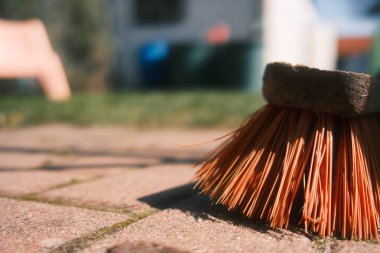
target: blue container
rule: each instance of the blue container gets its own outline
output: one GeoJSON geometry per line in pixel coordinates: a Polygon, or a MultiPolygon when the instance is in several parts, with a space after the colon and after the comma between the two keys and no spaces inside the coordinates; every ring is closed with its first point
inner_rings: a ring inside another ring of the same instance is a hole
{"type": "Polygon", "coordinates": [[[141,78],[144,84],[145,88],[161,88],[166,80],[166,61],[169,51],[169,47],[167,41],[157,40],[159,41],[154,41],[143,45],[140,50],[139,55],[140,68],[141,78]]]}

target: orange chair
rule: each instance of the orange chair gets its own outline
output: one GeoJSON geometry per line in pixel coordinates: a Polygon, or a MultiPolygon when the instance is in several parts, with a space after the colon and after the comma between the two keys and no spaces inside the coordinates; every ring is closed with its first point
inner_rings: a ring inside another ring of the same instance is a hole
{"type": "Polygon", "coordinates": [[[62,63],[59,56],[55,53],[51,45],[45,28],[42,22],[38,20],[20,21],[0,20],[0,78],[27,78],[32,77],[37,78],[44,92],[48,98],[54,101],[62,101],[68,99],[71,95],[70,89],[62,63]]]}

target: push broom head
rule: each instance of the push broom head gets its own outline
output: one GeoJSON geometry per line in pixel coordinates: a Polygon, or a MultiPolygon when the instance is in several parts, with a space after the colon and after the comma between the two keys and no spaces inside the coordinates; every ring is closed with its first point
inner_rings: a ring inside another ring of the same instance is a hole
{"type": "Polygon", "coordinates": [[[263,94],[268,104],[250,116],[238,129],[231,133],[226,141],[202,159],[202,165],[196,174],[198,187],[218,203],[225,205],[230,210],[237,211],[250,218],[268,223],[272,227],[287,228],[290,223],[302,224],[307,232],[311,231],[323,237],[332,236],[354,239],[378,239],[380,204],[380,136],[380,90],[374,79],[367,75],[358,73],[338,71],[324,71],[303,66],[294,66],[284,63],[272,63],[267,65],[263,79],[263,94]]]}

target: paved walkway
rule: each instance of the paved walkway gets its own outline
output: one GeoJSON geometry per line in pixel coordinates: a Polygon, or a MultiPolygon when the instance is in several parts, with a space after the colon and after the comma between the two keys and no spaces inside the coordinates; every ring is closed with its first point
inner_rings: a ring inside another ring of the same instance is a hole
{"type": "Polygon", "coordinates": [[[182,252],[380,252],[380,244],[373,242],[353,242],[328,239],[323,240],[307,235],[295,227],[288,230],[275,230],[229,213],[222,207],[211,205],[207,197],[196,194],[192,189],[192,180],[195,170],[192,166],[197,160],[217,143],[200,146],[183,148],[173,143],[196,143],[222,136],[226,131],[175,130],[147,131],[142,132],[129,129],[96,127],[84,128],[57,125],[19,129],[0,130],[0,252],[107,252],[182,252]]]}

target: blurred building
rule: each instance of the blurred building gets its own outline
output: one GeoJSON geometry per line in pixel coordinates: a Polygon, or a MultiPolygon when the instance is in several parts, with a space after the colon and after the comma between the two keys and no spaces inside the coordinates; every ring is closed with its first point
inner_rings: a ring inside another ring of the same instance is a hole
{"type": "Polygon", "coordinates": [[[274,61],[282,61],[326,69],[335,69],[337,54],[337,34],[332,23],[321,21],[315,5],[311,0],[184,0],[113,0],[112,2],[114,28],[117,39],[117,68],[118,84],[124,88],[209,88],[223,88],[256,89],[260,88],[262,71],[266,63],[274,61]],[[209,43],[207,35],[213,28],[222,25],[228,28],[229,36],[224,43],[209,43]]]}
{"type": "MultiPolygon", "coordinates": [[[[203,47],[207,42],[207,32],[216,25],[225,24],[229,27],[230,31],[229,43],[239,42],[248,44],[259,48],[261,40],[261,21],[262,9],[260,0],[142,0],[112,0],[115,28],[118,41],[117,46],[118,50],[117,59],[118,57],[117,71],[123,86],[127,88],[140,87],[144,82],[144,76],[141,64],[144,60],[143,51],[145,46],[148,51],[151,44],[152,51],[161,51],[161,57],[167,57],[165,51],[170,54],[172,48],[182,47],[182,52],[179,48],[176,53],[180,52],[186,56],[186,50],[194,52],[189,54],[202,54],[201,51],[208,51],[203,47]]],[[[161,77],[155,77],[159,82],[161,77]]]]}

